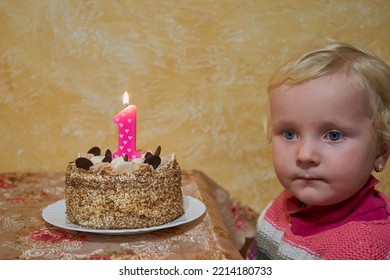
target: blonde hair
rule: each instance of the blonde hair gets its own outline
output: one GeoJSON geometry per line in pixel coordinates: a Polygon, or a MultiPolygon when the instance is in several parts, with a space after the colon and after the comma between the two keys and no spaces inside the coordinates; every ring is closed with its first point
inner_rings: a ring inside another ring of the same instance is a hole
{"type": "Polygon", "coordinates": [[[268,89],[269,94],[276,88],[282,85],[294,86],[316,78],[331,74],[338,73],[345,74],[347,78],[352,78],[364,91],[369,97],[369,106],[373,124],[381,140],[390,144],[390,67],[378,57],[368,51],[362,49],[348,44],[338,43],[331,43],[323,47],[304,54],[280,68],[273,76],[270,81],[268,89]]]}

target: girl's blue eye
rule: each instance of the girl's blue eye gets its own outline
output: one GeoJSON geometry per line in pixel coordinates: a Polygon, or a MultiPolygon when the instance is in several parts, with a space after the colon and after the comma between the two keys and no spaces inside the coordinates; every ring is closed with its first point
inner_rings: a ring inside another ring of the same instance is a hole
{"type": "Polygon", "coordinates": [[[287,130],[283,132],[283,135],[285,139],[290,140],[294,139],[295,137],[296,136],[294,131],[290,130],[287,130]]]}
{"type": "Polygon", "coordinates": [[[327,134],[327,138],[331,141],[338,141],[344,137],[343,134],[337,131],[331,131],[327,134]]]}

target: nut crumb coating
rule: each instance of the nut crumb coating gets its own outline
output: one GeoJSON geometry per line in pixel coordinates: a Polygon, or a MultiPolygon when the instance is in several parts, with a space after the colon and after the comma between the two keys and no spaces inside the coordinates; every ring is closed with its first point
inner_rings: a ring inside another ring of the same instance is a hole
{"type": "Polygon", "coordinates": [[[125,173],[118,174],[107,172],[96,173],[76,167],[74,161],[68,164],[65,176],[65,193],[66,213],[68,222],[89,228],[102,229],[135,229],[156,226],[168,223],[178,218],[184,214],[183,199],[181,184],[181,168],[174,157],[170,162],[156,169],[147,164],[141,164],[139,169],[129,174],[125,173]]]}

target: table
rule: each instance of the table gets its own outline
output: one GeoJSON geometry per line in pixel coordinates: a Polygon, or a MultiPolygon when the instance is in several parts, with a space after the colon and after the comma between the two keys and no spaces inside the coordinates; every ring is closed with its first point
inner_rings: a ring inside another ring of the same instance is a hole
{"type": "Polygon", "coordinates": [[[183,194],[192,196],[202,201],[207,207],[206,213],[195,221],[175,227],[137,235],[131,235],[113,236],[67,230],[50,225],[42,219],[42,210],[48,205],[64,198],[64,173],[0,173],[0,259],[66,259],[70,260],[91,259],[189,259],[193,260],[224,259],[242,259],[242,255],[239,250],[244,247],[244,243],[254,236],[255,222],[257,214],[248,207],[243,206],[202,172],[193,170],[182,171],[182,182],[183,194]]]}

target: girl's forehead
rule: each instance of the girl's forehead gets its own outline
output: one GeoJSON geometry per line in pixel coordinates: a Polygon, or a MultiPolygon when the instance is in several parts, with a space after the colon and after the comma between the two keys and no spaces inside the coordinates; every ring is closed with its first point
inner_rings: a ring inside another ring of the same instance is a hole
{"type": "Polygon", "coordinates": [[[290,85],[284,84],[271,91],[270,96],[270,102],[271,114],[276,107],[285,111],[302,110],[308,110],[322,112],[326,112],[325,108],[328,108],[329,112],[336,112],[339,110],[351,110],[369,117],[370,113],[369,102],[368,96],[361,87],[350,83],[349,80],[342,76],[332,75],[334,76],[326,76],[310,80],[297,85],[290,85]]]}
{"type": "Polygon", "coordinates": [[[337,96],[332,96],[335,98],[340,97],[338,98],[349,97],[358,98],[365,102],[369,102],[369,97],[364,88],[363,83],[357,75],[341,73],[336,73],[330,74],[312,79],[307,80],[297,84],[290,84],[287,82],[275,88],[270,91],[270,98],[275,94],[281,95],[288,94],[295,94],[301,98],[309,97],[316,98],[325,98],[335,92],[337,92],[337,96]],[[307,96],[303,94],[299,95],[300,92],[304,92],[309,90],[311,95],[307,96]]]}

